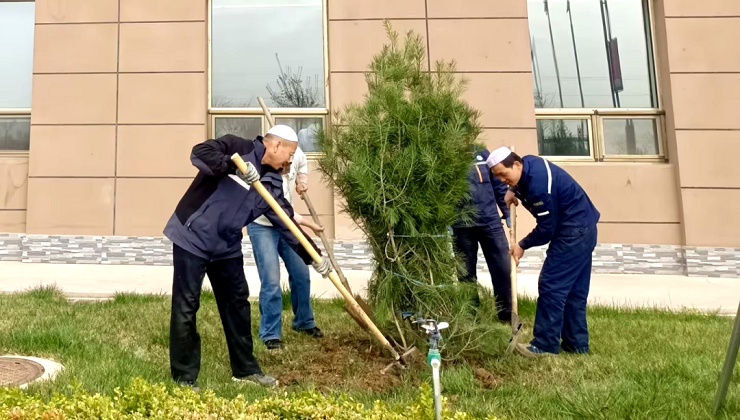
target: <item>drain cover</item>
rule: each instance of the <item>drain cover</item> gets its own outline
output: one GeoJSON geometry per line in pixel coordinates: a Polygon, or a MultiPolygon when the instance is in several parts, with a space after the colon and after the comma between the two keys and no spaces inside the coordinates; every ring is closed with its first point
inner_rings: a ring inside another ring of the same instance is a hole
{"type": "Polygon", "coordinates": [[[11,357],[0,357],[0,386],[19,386],[33,381],[41,377],[44,373],[45,369],[41,364],[27,359],[11,357]]]}

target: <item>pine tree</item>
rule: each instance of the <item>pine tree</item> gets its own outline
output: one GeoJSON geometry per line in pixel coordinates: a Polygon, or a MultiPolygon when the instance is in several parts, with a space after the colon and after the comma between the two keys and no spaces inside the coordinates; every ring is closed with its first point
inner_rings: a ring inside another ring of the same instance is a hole
{"type": "MultiPolygon", "coordinates": [[[[437,61],[432,72],[427,71],[425,49],[421,36],[408,32],[404,43],[399,43],[398,35],[386,20],[385,26],[390,42],[373,59],[365,76],[368,91],[362,103],[351,104],[336,112],[330,129],[317,135],[323,155],[318,162],[320,171],[334,186],[345,202],[343,209],[364,233],[371,248],[376,265],[368,289],[378,325],[391,335],[401,335],[401,329],[396,326],[394,314],[403,311],[421,312],[424,316],[450,322],[450,330],[445,332],[446,354],[453,357],[480,346],[480,342],[497,327],[478,321],[470,303],[472,289],[456,282],[461,263],[453,252],[449,228],[458,217],[470,217],[469,208],[461,215],[455,206],[470,192],[466,176],[471,167],[474,149],[482,146],[475,141],[482,130],[478,122],[479,113],[460,98],[467,82],[454,74],[455,62],[437,61]]],[[[404,334],[408,340],[421,340],[423,336],[407,332],[418,330],[407,327],[404,334]]]]}

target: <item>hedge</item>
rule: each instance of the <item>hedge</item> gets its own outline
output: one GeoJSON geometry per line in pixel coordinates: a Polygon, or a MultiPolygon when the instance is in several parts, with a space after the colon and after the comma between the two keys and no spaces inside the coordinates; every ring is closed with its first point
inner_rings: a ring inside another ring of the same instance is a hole
{"type": "MultiPolygon", "coordinates": [[[[113,396],[86,393],[79,385],[74,386],[70,395],[56,393],[47,402],[37,395],[15,388],[0,388],[0,420],[61,420],[68,419],[83,420],[154,419],[158,420],[243,419],[277,420],[324,419],[352,420],[356,419],[395,420],[434,420],[431,388],[426,384],[422,385],[417,399],[412,405],[391,407],[379,400],[369,407],[343,394],[327,395],[314,391],[291,394],[287,392],[259,400],[249,401],[242,395],[229,399],[216,396],[212,390],[204,390],[200,395],[187,388],[168,389],[165,385],[149,383],[136,377],[123,390],[116,388],[113,396]]],[[[466,413],[453,411],[445,405],[444,419],[468,420],[476,418],[466,413]]],[[[492,415],[486,420],[496,420],[492,415]]]]}

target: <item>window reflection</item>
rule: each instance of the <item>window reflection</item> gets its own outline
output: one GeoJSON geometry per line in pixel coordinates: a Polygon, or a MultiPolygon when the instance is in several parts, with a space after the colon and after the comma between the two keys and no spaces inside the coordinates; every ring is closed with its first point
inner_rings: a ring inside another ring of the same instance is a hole
{"type": "Polygon", "coordinates": [[[258,107],[257,96],[262,97],[269,107],[308,108],[321,108],[325,106],[324,91],[323,25],[321,0],[212,0],[212,106],[219,108],[244,107],[258,107]]]}
{"type": "Polygon", "coordinates": [[[606,155],[650,155],[655,156],[660,154],[658,130],[657,120],[652,118],[646,119],[616,119],[611,118],[603,120],[603,132],[605,152],[606,155]]]}
{"type": "Polygon", "coordinates": [[[0,118],[0,151],[28,151],[30,144],[30,118],[0,118]]]}
{"type": "Polygon", "coordinates": [[[299,147],[305,152],[320,152],[319,148],[316,142],[316,134],[323,124],[323,118],[276,118],[276,124],[284,124],[289,126],[295,130],[298,137],[299,147]]]}
{"type": "Polygon", "coordinates": [[[35,2],[0,2],[0,108],[31,108],[31,95],[34,40],[35,2]]]}
{"type": "Polygon", "coordinates": [[[590,144],[590,140],[588,128],[588,120],[584,119],[538,119],[536,122],[538,142],[538,154],[544,156],[591,156],[590,144]]]}
{"type": "Polygon", "coordinates": [[[657,108],[648,8],[644,0],[528,0],[528,9],[533,71],[535,104],[536,108],[657,108]]]}

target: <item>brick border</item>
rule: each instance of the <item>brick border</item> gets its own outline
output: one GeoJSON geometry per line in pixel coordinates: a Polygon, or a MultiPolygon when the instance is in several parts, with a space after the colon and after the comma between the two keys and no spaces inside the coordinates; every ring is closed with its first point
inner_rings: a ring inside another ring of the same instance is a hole
{"type": "MultiPolygon", "coordinates": [[[[171,242],[163,237],[44,235],[0,234],[0,261],[18,261],[32,263],[134,265],[172,265],[171,242]]],[[[606,274],[673,274],[693,276],[739,278],[740,274],[740,248],[685,247],[669,245],[598,244],[594,252],[592,272],[606,274]]],[[[348,270],[372,270],[374,265],[368,245],[363,242],[334,241],[334,251],[341,266],[348,270]]],[[[536,273],[541,269],[546,253],[546,246],[528,250],[520,264],[519,271],[525,273],[536,273]]],[[[245,237],[243,244],[245,265],[251,266],[255,265],[249,240],[245,237]]],[[[479,252],[478,270],[488,270],[483,257],[479,252]]]]}

